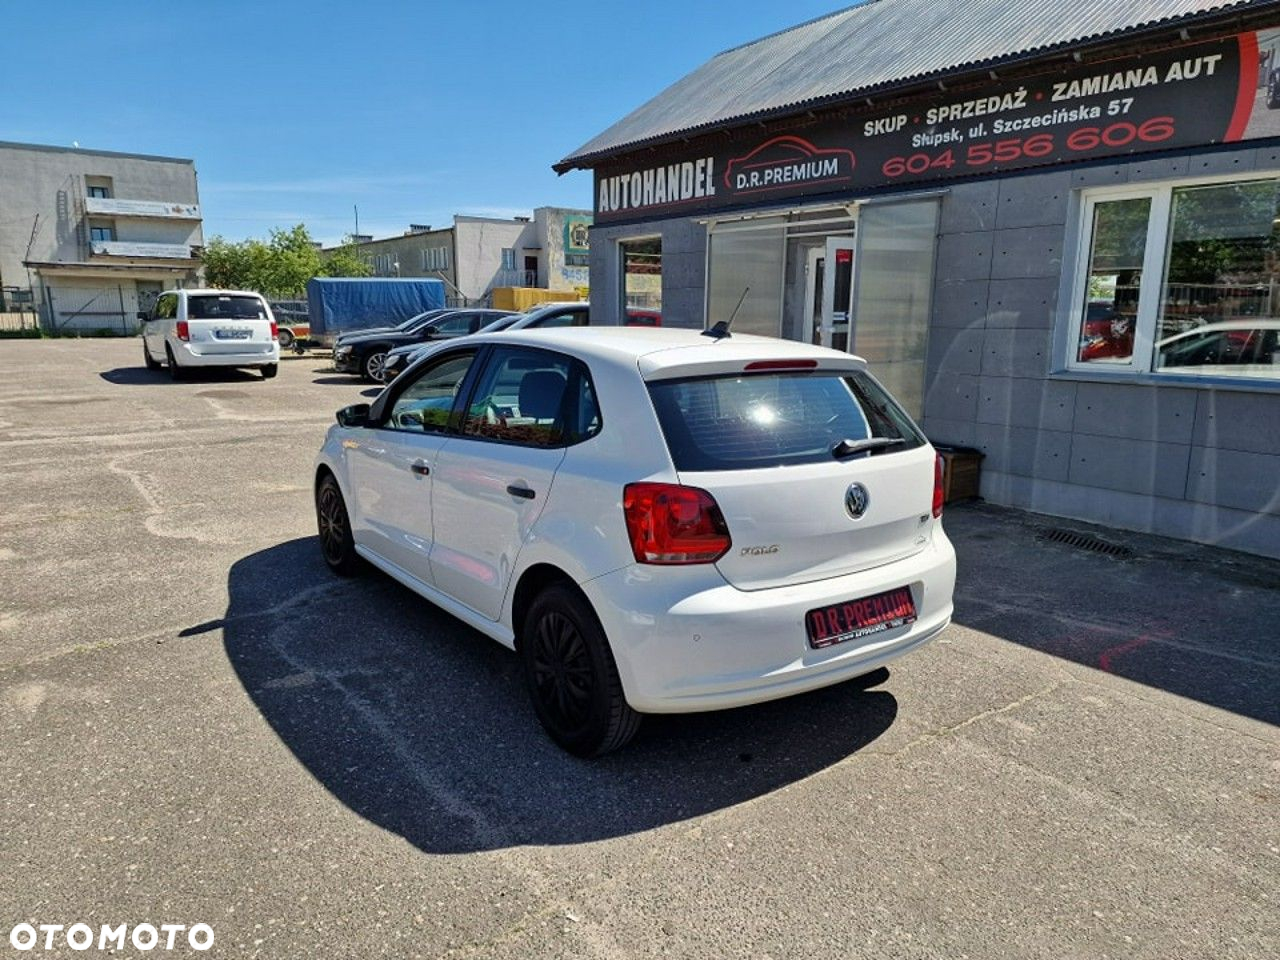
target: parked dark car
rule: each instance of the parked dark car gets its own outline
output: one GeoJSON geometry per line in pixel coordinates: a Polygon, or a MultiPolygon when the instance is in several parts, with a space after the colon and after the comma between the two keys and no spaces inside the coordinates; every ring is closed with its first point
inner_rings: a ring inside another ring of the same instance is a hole
{"type": "Polygon", "coordinates": [[[389,353],[393,348],[419,343],[468,335],[499,318],[509,315],[508,311],[485,309],[448,310],[406,329],[395,329],[344,336],[334,348],[334,366],[340,372],[360,375],[364,380],[381,383],[386,381],[385,363],[389,353]]]}
{"type": "Polygon", "coordinates": [[[334,342],[335,348],[351,340],[365,337],[375,334],[402,333],[411,332],[440,317],[457,312],[453,308],[438,308],[416,314],[397,324],[363,328],[352,330],[338,334],[334,342]]]}
{"type": "MultiPolygon", "coordinates": [[[[432,341],[425,343],[415,343],[394,348],[388,352],[384,365],[384,382],[390,382],[421,356],[425,350],[432,349],[432,341]]],[[[524,315],[519,313],[512,313],[494,320],[480,328],[477,332],[489,333],[501,331],[508,328],[524,315]]]]}

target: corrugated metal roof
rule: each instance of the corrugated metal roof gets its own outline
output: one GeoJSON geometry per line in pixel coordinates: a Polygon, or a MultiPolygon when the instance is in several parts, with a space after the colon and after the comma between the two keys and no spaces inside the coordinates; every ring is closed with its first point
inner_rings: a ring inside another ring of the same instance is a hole
{"type": "Polygon", "coordinates": [[[632,147],[665,140],[689,132],[821,102],[837,100],[945,74],[1227,10],[1280,7],[1278,0],[871,0],[723,52],[619,121],[554,166],[562,172],[632,147]]]}

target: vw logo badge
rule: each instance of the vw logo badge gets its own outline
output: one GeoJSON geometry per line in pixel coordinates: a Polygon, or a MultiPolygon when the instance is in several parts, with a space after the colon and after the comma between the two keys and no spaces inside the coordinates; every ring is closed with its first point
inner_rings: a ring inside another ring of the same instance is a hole
{"type": "Polygon", "coordinates": [[[845,507],[851,518],[857,520],[863,516],[869,504],[869,494],[865,487],[860,483],[855,482],[848,487],[845,496],[845,507]]]}

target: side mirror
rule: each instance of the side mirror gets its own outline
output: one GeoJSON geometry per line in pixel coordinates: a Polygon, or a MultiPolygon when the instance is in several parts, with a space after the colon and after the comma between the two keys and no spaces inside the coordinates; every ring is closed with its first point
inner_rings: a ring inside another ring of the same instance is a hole
{"type": "Polygon", "coordinates": [[[337,423],[344,427],[364,427],[369,425],[370,404],[360,403],[341,408],[336,414],[337,423]]]}

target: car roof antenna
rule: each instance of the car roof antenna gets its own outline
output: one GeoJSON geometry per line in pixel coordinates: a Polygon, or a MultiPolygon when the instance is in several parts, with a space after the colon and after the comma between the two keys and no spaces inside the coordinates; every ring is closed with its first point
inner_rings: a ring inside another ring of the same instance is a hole
{"type": "Polygon", "coordinates": [[[750,287],[746,286],[734,310],[727,320],[719,321],[710,328],[703,331],[702,335],[710,337],[718,341],[730,337],[730,327],[750,291],[750,287]]]}

